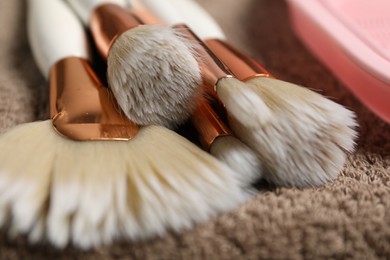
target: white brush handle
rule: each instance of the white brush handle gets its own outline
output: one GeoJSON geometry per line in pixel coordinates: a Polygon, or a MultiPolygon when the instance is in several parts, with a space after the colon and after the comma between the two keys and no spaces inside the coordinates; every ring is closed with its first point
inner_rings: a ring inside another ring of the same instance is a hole
{"type": "Polygon", "coordinates": [[[185,23],[182,17],[177,11],[169,2],[170,1],[162,0],[130,0],[132,6],[136,9],[145,9],[152,14],[157,19],[165,24],[172,25],[185,23]]]}
{"type": "Polygon", "coordinates": [[[190,27],[195,34],[203,40],[208,39],[216,39],[225,40],[226,38],[222,30],[215,20],[198,4],[194,1],[190,0],[132,0],[133,3],[138,2],[142,4],[158,18],[170,24],[176,24],[183,23],[190,27]]]}
{"type": "Polygon", "coordinates": [[[122,7],[127,8],[129,5],[129,0],[66,0],[78,15],[81,19],[83,21],[84,25],[88,25],[91,13],[92,13],[94,9],[100,5],[109,3],[118,5],[122,7]]]}
{"type": "Polygon", "coordinates": [[[28,36],[33,55],[43,75],[47,78],[52,65],[64,58],[72,56],[88,58],[87,40],[82,26],[78,20],[66,4],[61,0],[28,0],[28,36]]]}

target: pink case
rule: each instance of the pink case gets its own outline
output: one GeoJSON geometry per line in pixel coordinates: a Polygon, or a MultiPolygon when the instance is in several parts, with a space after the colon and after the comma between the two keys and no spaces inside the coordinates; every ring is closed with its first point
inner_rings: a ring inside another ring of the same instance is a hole
{"type": "Polygon", "coordinates": [[[390,124],[390,0],[287,0],[296,33],[308,47],[360,100],[390,124]]]}

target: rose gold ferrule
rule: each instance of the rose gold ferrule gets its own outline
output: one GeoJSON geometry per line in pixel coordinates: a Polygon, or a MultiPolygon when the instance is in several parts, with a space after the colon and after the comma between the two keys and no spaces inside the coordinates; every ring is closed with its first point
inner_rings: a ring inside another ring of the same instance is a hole
{"type": "Polygon", "coordinates": [[[120,35],[128,30],[136,27],[144,23],[139,17],[131,13],[125,9],[117,5],[113,4],[102,4],[94,10],[91,16],[89,27],[93,38],[98,50],[99,54],[105,59],[108,57],[110,48],[114,42],[120,35]]]}
{"type": "Polygon", "coordinates": [[[111,92],[106,88],[102,84],[86,60],[75,57],[70,57],[59,61],[52,68],[50,72],[50,112],[54,128],[59,133],[64,136],[74,140],[84,141],[91,140],[130,140],[138,133],[138,126],[127,119],[121,112],[111,92]]]}
{"type": "Polygon", "coordinates": [[[227,43],[220,40],[214,39],[205,40],[205,43],[216,56],[226,65],[236,78],[242,81],[247,81],[252,78],[261,76],[264,77],[271,77],[271,74],[262,66],[252,58],[244,53],[236,49],[227,43]]]}
{"type": "Polygon", "coordinates": [[[230,72],[225,66],[214,54],[199,38],[194,32],[185,25],[181,24],[173,26],[174,28],[178,29],[191,41],[195,42],[200,47],[196,49],[199,55],[200,66],[201,66],[203,77],[206,82],[215,87],[220,79],[228,77],[232,77],[230,72]]]}
{"type": "Polygon", "coordinates": [[[228,122],[227,111],[225,106],[213,88],[213,86],[208,86],[208,84],[204,82],[204,86],[203,89],[204,93],[203,95],[207,103],[210,105],[212,109],[225,124],[228,122]]]}
{"type": "Polygon", "coordinates": [[[196,110],[191,118],[191,121],[197,132],[199,140],[204,150],[209,151],[214,142],[218,137],[227,136],[231,136],[232,134],[230,130],[223,122],[215,112],[207,101],[203,100],[199,107],[196,110]]]}

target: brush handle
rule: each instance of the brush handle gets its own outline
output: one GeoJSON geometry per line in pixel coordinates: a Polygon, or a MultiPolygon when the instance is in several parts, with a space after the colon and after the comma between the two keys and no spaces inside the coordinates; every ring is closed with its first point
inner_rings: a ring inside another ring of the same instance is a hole
{"type": "Polygon", "coordinates": [[[87,41],[83,29],[79,22],[63,1],[31,0],[28,3],[28,37],[33,55],[43,75],[48,78],[51,67],[60,60],[67,57],[74,56],[84,58],[88,58],[87,41]]]}
{"type": "Polygon", "coordinates": [[[84,24],[84,25],[88,25],[89,21],[90,21],[90,17],[94,10],[99,6],[105,4],[114,4],[125,8],[129,6],[128,0],[66,0],[78,15],[84,24]]]}
{"type": "Polygon", "coordinates": [[[76,14],[82,18],[84,25],[89,28],[98,51],[102,58],[107,60],[111,47],[117,38],[123,33],[145,23],[141,19],[127,10],[128,0],[66,0],[74,10],[76,14]]]}
{"type": "Polygon", "coordinates": [[[141,11],[143,13],[144,11],[150,15],[155,19],[157,23],[171,25],[183,24],[184,22],[183,18],[171,4],[169,1],[163,0],[131,0],[131,4],[138,13],[141,11]]]}

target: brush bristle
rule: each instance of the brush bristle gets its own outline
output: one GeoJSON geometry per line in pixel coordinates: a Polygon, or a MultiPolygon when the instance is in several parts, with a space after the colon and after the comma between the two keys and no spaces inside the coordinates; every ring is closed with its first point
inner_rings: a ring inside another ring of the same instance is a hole
{"type": "MultiPolygon", "coordinates": [[[[264,169],[264,177],[269,181],[277,185],[303,187],[321,185],[336,178],[342,169],[346,158],[346,152],[354,150],[354,141],[357,135],[355,129],[356,125],[354,113],[314,92],[302,87],[286,82],[270,78],[258,77],[247,82],[247,87],[263,100],[271,113],[269,120],[259,124],[250,126],[243,124],[241,120],[232,114],[229,115],[229,122],[232,129],[243,142],[257,152],[262,161],[264,169]]],[[[256,112],[262,115],[262,107],[256,112]]]]}
{"type": "Polygon", "coordinates": [[[224,78],[220,79],[217,85],[217,92],[219,97],[223,102],[230,114],[236,118],[242,124],[249,127],[253,127],[264,124],[270,119],[271,113],[269,109],[262,99],[257,96],[250,88],[246,87],[246,84],[234,78],[224,78]]]}
{"type": "Polygon", "coordinates": [[[182,36],[179,30],[157,25],[142,25],[123,33],[115,42],[112,47],[108,59],[108,78],[109,84],[120,106],[128,118],[139,125],[157,124],[172,128],[182,123],[190,117],[197,105],[202,93],[202,81],[200,69],[197,61],[196,46],[182,36]]]}
{"type": "Polygon", "coordinates": [[[262,165],[255,152],[235,137],[229,136],[223,136],[216,139],[210,149],[210,153],[216,157],[216,158],[225,163],[236,173],[238,179],[245,188],[252,184],[256,181],[262,178],[262,165]]]}
{"type": "Polygon", "coordinates": [[[85,249],[103,244],[108,244],[117,239],[144,239],[165,234],[167,230],[179,231],[205,220],[219,212],[231,210],[244,200],[248,195],[240,186],[233,173],[227,167],[180,136],[162,127],[154,126],[143,127],[132,141],[102,141],[82,142],[72,141],[58,136],[52,128],[50,120],[22,125],[0,136],[0,226],[6,225],[13,234],[26,234],[32,242],[47,240],[61,249],[70,243],[76,246],[85,249]]]}

